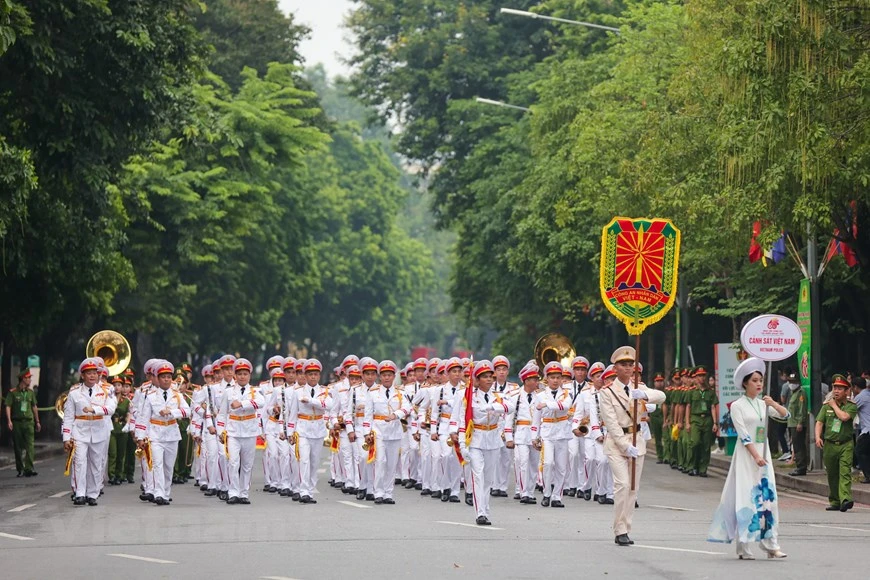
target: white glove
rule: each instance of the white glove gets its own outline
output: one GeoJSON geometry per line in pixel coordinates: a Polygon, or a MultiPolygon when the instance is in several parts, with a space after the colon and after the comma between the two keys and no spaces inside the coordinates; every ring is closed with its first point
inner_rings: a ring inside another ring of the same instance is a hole
{"type": "Polygon", "coordinates": [[[646,392],[639,388],[631,391],[630,398],[636,400],[647,400],[648,398],[646,392]]]}
{"type": "Polygon", "coordinates": [[[653,412],[657,409],[657,405],[649,403],[648,403],[644,406],[646,406],[646,410],[648,413],[652,413],[653,412]]]}
{"type": "Polygon", "coordinates": [[[651,440],[651,431],[648,423],[643,421],[640,425],[640,430],[642,438],[646,441],[651,440]]]}
{"type": "Polygon", "coordinates": [[[631,458],[637,458],[639,454],[638,448],[632,445],[628,445],[625,452],[626,455],[631,458]]]}

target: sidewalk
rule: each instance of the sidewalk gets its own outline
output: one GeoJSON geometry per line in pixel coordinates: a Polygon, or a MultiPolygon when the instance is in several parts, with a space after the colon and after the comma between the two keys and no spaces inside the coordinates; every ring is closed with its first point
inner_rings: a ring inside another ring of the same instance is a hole
{"type": "MultiPolygon", "coordinates": [[[[775,458],[773,462],[776,475],[777,487],[818,495],[827,500],[828,494],[828,487],[826,473],[822,470],[808,471],[807,476],[795,477],[787,474],[794,469],[793,464],[777,461],[775,458]]],[[[731,456],[712,454],[709,469],[710,473],[726,477],[730,468],[731,456]]],[[[854,501],[861,504],[870,505],[870,484],[855,483],[853,478],[852,492],[854,501]]],[[[648,454],[655,458],[654,444],[647,447],[648,454]]],[[[687,477],[678,471],[674,471],[675,475],[687,477]]]]}
{"type": "MultiPolygon", "coordinates": [[[[59,441],[55,442],[41,441],[37,441],[34,445],[35,460],[39,461],[64,455],[63,443],[59,441]]],[[[13,448],[10,446],[0,447],[0,468],[4,468],[10,466],[14,469],[15,459],[13,448]]]]}

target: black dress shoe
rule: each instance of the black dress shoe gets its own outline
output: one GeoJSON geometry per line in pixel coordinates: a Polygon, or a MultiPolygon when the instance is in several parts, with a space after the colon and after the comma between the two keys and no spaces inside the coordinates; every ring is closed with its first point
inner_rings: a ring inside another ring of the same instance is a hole
{"type": "Polygon", "coordinates": [[[535,487],[536,491],[543,492],[543,486],[539,485],[536,485],[535,487]]]}
{"type": "Polygon", "coordinates": [[[592,492],[590,488],[589,490],[585,490],[583,493],[583,499],[587,501],[590,501],[592,494],[592,492]]]}
{"type": "Polygon", "coordinates": [[[440,499],[442,495],[442,492],[439,490],[435,491],[430,493],[430,497],[433,499],[440,499]]]}
{"type": "Polygon", "coordinates": [[[331,487],[334,483],[336,481],[333,479],[329,479],[328,482],[328,483],[331,487]]]}
{"type": "Polygon", "coordinates": [[[251,502],[250,502],[249,498],[245,498],[241,497],[243,498],[239,498],[239,503],[245,505],[250,505],[251,502]]]}
{"type": "Polygon", "coordinates": [[[600,497],[602,497],[597,494],[594,494],[593,499],[593,501],[599,501],[600,497]]]}
{"type": "Polygon", "coordinates": [[[414,488],[414,489],[419,491],[420,490],[422,489],[422,483],[415,483],[414,488]]]}
{"type": "Polygon", "coordinates": [[[82,497],[77,497],[73,500],[73,504],[76,506],[82,506],[87,504],[87,502],[86,498],[82,497]]]}
{"type": "Polygon", "coordinates": [[[470,506],[474,506],[473,498],[472,494],[467,492],[465,494],[465,503],[470,506]]]}
{"type": "Polygon", "coordinates": [[[383,498],[375,498],[374,500],[374,504],[376,505],[380,505],[384,503],[384,502],[383,498]]]}
{"type": "Polygon", "coordinates": [[[21,471],[17,471],[17,473],[16,477],[22,477],[22,473],[21,471]]]}
{"type": "Polygon", "coordinates": [[[432,491],[428,489],[423,489],[420,494],[422,496],[428,496],[432,494],[432,491]]]}
{"type": "Polygon", "coordinates": [[[563,508],[565,507],[561,501],[559,500],[555,500],[551,502],[550,507],[559,508],[563,508]]]}
{"type": "Polygon", "coordinates": [[[516,493],[513,498],[515,500],[519,500],[521,499],[521,495],[518,493],[516,493]]]}
{"type": "Polygon", "coordinates": [[[276,493],[278,492],[278,488],[274,486],[270,486],[268,490],[269,493],[276,493]]]}
{"type": "Polygon", "coordinates": [[[614,499],[612,498],[607,498],[606,496],[602,496],[603,502],[599,502],[605,505],[614,505],[614,499]]]}
{"type": "Polygon", "coordinates": [[[169,502],[164,499],[165,498],[159,497],[157,498],[156,498],[154,503],[157,505],[169,505],[169,502]]]}
{"type": "Polygon", "coordinates": [[[203,495],[206,497],[213,497],[217,495],[217,491],[213,489],[207,489],[207,491],[205,491],[203,495]]]}
{"type": "Polygon", "coordinates": [[[670,465],[671,469],[678,469],[678,468],[677,464],[673,463],[671,464],[670,465]]]}
{"type": "Polygon", "coordinates": [[[24,474],[25,477],[32,477],[38,475],[38,473],[34,471],[25,471],[24,474]]]}
{"type": "Polygon", "coordinates": [[[460,503],[460,500],[458,496],[456,495],[453,495],[449,496],[449,502],[452,503],[460,503]]]}
{"type": "Polygon", "coordinates": [[[284,497],[288,497],[292,494],[291,493],[289,489],[281,489],[279,492],[279,496],[284,497]]]}
{"type": "Polygon", "coordinates": [[[698,471],[694,469],[693,469],[689,471],[688,474],[691,477],[693,477],[698,475],[698,471]]]}
{"type": "Polygon", "coordinates": [[[402,485],[403,481],[401,478],[395,478],[394,481],[394,485],[402,485]]]}
{"type": "Polygon", "coordinates": [[[841,512],[845,512],[854,507],[854,503],[851,499],[841,503],[840,508],[839,508],[841,512]]]}
{"type": "Polygon", "coordinates": [[[476,524],[479,525],[483,526],[487,526],[491,525],[491,523],[486,516],[478,516],[476,520],[476,524]]]}
{"type": "Polygon", "coordinates": [[[391,498],[384,498],[383,500],[383,504],[391,505],[395,505],[395,500],[391,498]]]}
{"type": "Polygon", "coordinates": [[[606,504],[606,496],[600,495],[599,495],[595,501],[597,501],[599,504],[604,505],[606,504]]]}
{"type": "Polygon", "coordinates": [[[129,477],[126,479],[127,483],[131,483],[130,484],[134,483],[134,479],[133,477],[129,477]]]}
{"type": "Polygon", "coordinates": [[[98,504],[96,499],[94,498],[87,498],[87,504],[90,506],[97,506],[98,504]]]}
{"type": "Polygon", "coordinates": [[[208,488],[207,484],[203,484],[199,486],[201,491],[207,491],[208,489],[208,488]]]}
{"type": "Polygon", "coordinates": [[[364,489],[359,489],[356,495],[356,499],[359,500],[365,500],[366,494],[366,490],[364,489]]]}
{"type": "Polygon", "coordinates": [[[666,463],[662,460],[658,460],[657,459],[656,464],[661,464],[666,463]]]}
{"type": "Polygon", "coordinates": [[[571,489],[566,490],[566,496],[572,497],[576,497],[576,489],[571,488],[571,489]]]}
{"type": "Polygon", "coordinates": [[[793,476],[806,476],[808,472],[804,469],[796,469],[788,473],[788,475],[793,476]]]}
{"type": "Polygon", "coordinates": [[[239,503],[239,498],[234,496],[227,498],[226,503],[229,505],[234,505],[239,503]]]}
{"type": "Polygon", "coordinates": [[[449,490],[447,491],[442,492],[441,499],[442,502],[448,502],[449,500],[449,490]]]}
{"type": "Polygon", "coordinates": [[[301,496],[299,500],[299,503],[302,504],[306,504],[311,503],[312,500],[313,499],[308,496],[301,496]]]}
{"type": "Polygon", "coordinates": [[[706,472],[700,472],[698,475],[703,478],[708,478],[708,473],[706,472]]]}
{"type": "Polygon", "coordinates": [[[490,494],[491,497],[498,497],[499,494],[497,489],[491,489],[490,494]]]}
{"type": "Polygon", "coordinates": [[[341,490],[343,494],[349,494],[351,493],[350,489],[347,485],[343,485],[341,490]]]}
{"type": "Polygon", "coordinates": [[[375,497],[374,494],[366,494],[365,499],[367,501],[375,501],[375,497]]]}
{"type": "Polygon", "coordinates": [[[229,498],[229,496],[228,491],[221,491],[220,493],[219,491],[219,496],[223,501],[227,501],[229,498]]]}
{"type": "Polygon", "coordinates": [[[264,484],[263,490],[264,492],[268,492],[270,487],[267,483],[265,486],[264,484]]]}
{"type": "Polygon", "coordinates": [[[826,511],[839,511],[841,510],[841,506],[839,505],[830,505],[824,509],[826,509],[826,511]]]}
{"type": "Polygon", "coordinates": [[[545,497],[542,498],[541,505],[544,507],[549,507],[550,505],[550,498],[545,496],[545,497]]]}
{"type": "Polygon", "coordinates": [[[297,492],[294,492],[292,495],[292,501],[297,501],[297,502],[301,500],[301,494],[297,492]]]}
{"type": "Polygon", "coordinates": [[[411,479],[410,478],[404,486],[406,489],[410,489],[414,488],[417,484],[416,480],[411,479]]]}
{"type": "Polygon", "coordinates": [[[405,486],[411,480],[407,479],[403,479],[399,481],[398,480],[397,485],[405,486]]]}
{"type": "Polygon", "coordinates": [[[630,538],[626,533],[626,537],[629,539],[629,543],[630,545],[634,545],[634,541],[630,539],[630,538]]]}
{"type": "Polygon", "coordinates": [[[628,534],[622,534],[615,537],[615,543],[620,546],[624,546],[626,547],[631,545],[630,541],[627,535],[628,534]]]}

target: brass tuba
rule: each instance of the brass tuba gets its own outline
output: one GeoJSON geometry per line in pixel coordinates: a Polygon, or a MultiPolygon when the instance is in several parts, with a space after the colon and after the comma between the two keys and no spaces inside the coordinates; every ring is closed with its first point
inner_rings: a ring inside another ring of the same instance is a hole
{"type": "Polygon", "coordinates": [[[130,346],[126,338],[118,332],[111,330],[103,330],[94,334],[89,340],[86,347],[86,357],[101,357],[105,363],[110,376],[118,375],[128,367],[132,358],[132,354],[130,346]]]}
{"type": "Polygon", "coordinates": [[[555,361],[560,362],[564,368],[570,368],[576,353],[573,343],[565,336],[559,333],[548,333],[539,338],[535,345],[534,354],[534,358],[537,364],[542,371],[545,365],[550,362],[555,361]]]}
{"type": "Polygon", "coordinates": [[[57,397],[54,404],[54,409],[57,415],[60,419],[64,419],[64,407],[70,391],[65,391],[60,394],[57,397]]]}

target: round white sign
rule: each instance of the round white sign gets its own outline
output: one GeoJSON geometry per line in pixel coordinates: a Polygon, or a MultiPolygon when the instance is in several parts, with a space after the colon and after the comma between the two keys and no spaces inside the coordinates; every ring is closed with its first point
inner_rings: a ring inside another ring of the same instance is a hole
{"type": "Polygon", "coordinates": [[[795,355],[802,342],[802,331],[795,322],[785,316],[765,314],[757,317],[748,322],[741,331],[741,343],[746,352],[753,356],[766,361],[780,361],[795,355]]]}

